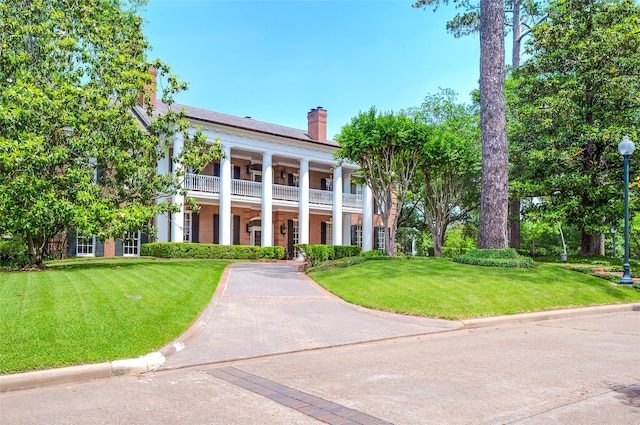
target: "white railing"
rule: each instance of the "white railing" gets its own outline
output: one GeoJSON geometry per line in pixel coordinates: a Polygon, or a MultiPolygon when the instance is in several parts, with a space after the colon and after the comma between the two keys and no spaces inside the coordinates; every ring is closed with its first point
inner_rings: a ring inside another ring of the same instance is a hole
{"type": "Polygon", "coordinates": [[[220,193],[220,178],[218,177],[197,174],[187,173],[185,175],[185,180],[184,184],[186,189],[191,190],[212,193],[220,193]]]}
{"type": "Polygon", "coordinates": [[[289,186],[279,185],[273,184],[273,199],[279,200],[299,202],[299,188],[294,186],[289,186]]]}
{"type": "Polygon", "coordinates": [[[325,190],[309,189],[309,200],[310,204],[329,205],[333,205],[333,192],[325,190]]]}
{"type": "Polygon", "coordinates": [[[343,206],[345,207],[356,208],[362,208],[363,204],[363,195],[344,193],[343,194],[343,206]]]}
{"type": "MultiPolygon", "coordinates": [[[[188,173],[185,176],[185,188],[189,190],[211,193],[220,193],[220,177],[211,176],[188,173]]],[[[232,195],[258,198],[262,198],[262,183],[244,180],[232,179],[232,195]]],[[[272,195],[274,200],[298,202],[300,192],[298,187],[279,185],[273,185],[272,195]]],[[[309,189],[309,203],[313,205],[333,205],[333,192],[325,190],[309,189]]],[[[343,193],[343,206],[350,208],[361,208],[363,203],[363,196],[354,194],[343,193]]]]}
{"type": "Polygon", "coordinates": [[[262,197],[262,183],[244,180],[232,179],[232,189],[231,191],[232,195],[260,198],[262,197]]]}

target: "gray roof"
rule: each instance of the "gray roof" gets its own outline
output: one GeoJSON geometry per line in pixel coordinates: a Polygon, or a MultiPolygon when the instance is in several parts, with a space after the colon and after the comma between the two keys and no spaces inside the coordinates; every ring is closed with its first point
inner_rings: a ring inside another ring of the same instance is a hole
{"type": "MultiPolygon", "coordinates": [[[[173,104],[170,109],[177,111],[184,109],[186,118],[223,126],[240,129],[307,142],[335,147],[339,147],[337,142],[330,140],[323,142],[312,139],[307,132],[307,131],[278,125],[260,121],[247,117],[240,117],[179,104],[173,104]]],[[[165,114],[168,110],[168,105],[158,101],[154,114],[165,114]]]]}

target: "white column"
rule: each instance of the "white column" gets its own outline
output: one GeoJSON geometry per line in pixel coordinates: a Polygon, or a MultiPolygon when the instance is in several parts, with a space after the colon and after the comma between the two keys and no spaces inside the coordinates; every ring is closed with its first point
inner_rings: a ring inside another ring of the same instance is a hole
{"type": "MultiPolygon", "coordinates": [[[[351,245],[351,214],[343,214],[343,226],[342,241],[343,245],[351,245]]],[[[343,189],[344,193],[351,194],[351,174],[345,174],[343,177],[343,189]]]]}
{"type": "Polygon", "coordinates": [[[231,198],[232,180],[231,153],[230,147],[223,146],[224,157],[220,160],[220,193],[219,204],[220,208],[219,213],[219,244],[224,245],[231,245],[231,198]]]}
{"type": "MultiPolygon", "coordinates": [[[[156,242],[169,242],[169,217],[167,213],[161,214],[155,216],[156,238],[156,242]]],[[[170,158],[168,157],[169,153],[167,148],[165,154],[166,156],[158,161],[157,168],[157,175],[165,175],[169,173],[169,162],[170,158]]],[[[158,198],[156,202],[161,203],[167,201],[166,197],[158,198]]]]}
{"type": "MultiPolygon", "coordinates": [[[[171,214],[171,242],[184,242],[184,234],[183,230],[184,220],[184,196],[178,193],[172,196],[172,204],[180,207],[179,211],[171,214]]],[[[173,145],[173,156],[176,157],[181,153],[184,144],[183,140],[180,136],[176,136],[173,145]]],[[[174,173],[180,172],[182,167],[178,164],[174,163],[174,173]]]]}
{"type": "Polygon", "coordinates": [[[273,246],[273,235],[272,212],[272,192],[273,190],[272,153],[263,153],[262,172],[262,215],[261,219],[262,225],[262,239],[261,244],[263,247],[268,246],[273,246]]]}
{"type": "Polygon", "coordinates": [[[343,234],[342,225],[342,196],[343,192],[342,171],[342,167],[337,166],[334,170],[333,175],[333,203],[332,218],[333,240],[333,245],[342,245],[342,238],[343,234]]]}
{"type": "Polygon", "coordinates": [[[371,251],[373,248],[373,197],[371,189],[369,186],[365,186],[363,196],[363,214],[362,235],[363,245],[362,247],[363,251],[371,251]]]}
{"type": "Polygon", "coordinates": [[[299,243],[304,244],[309,244],[309,161],[306,159],[300,159],[299,186],[299,243]]]}

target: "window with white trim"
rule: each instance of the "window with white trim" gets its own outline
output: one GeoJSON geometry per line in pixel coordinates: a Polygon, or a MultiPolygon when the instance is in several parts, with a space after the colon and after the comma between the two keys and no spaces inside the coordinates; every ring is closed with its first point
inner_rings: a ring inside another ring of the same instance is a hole
{"type": "Polygon", "coordinates": [[[361,247],[363,246],[362,235],[362,225],[360,224],[356,224],[358,225],[354,225],[354,240],[352,240],[352,244],[361,247]]]}
{"type": "Polygon", "coordinates": [[[193,212],[189,211],[188,212],[184,212],[183,217],[183,241],[186,242],[191,242],[192,240],[192,213],[193,212]]]}
{"type": "Polygon", "coordinates": [[[377,237],[376,245],[380,251],[385,249],[385,227],[376,227],[376,239],[377,237]]]}
{"type": "Polygon", "coordinates": [[[124,237],[123,242],[123,256],[139,256],[140,250],[139,252],[140,244],[140,232],[139,231],[135,232],[127,232],[124,237]]]}
{"type": "Polygon", "coordinates": [[[333,239],[332,222],[326,222],[325,225],[325,234],[326,244],[329,245],[333,245],[333,239]]]}
{"type": "Polygon", "coordinates": [[[81,234],[83,233],[78,233],[76,243],[76,256],[94,256],[95,250],[94,252],[95,246],[95,236],[88,236],[81,234]]]}
{"type": "Polygon", "coordinates": [[[292,228],[293,232],[293,241],[294,245],[299,243],[299,221],[297,220],[292,220],[293,224],[292,228]]]}

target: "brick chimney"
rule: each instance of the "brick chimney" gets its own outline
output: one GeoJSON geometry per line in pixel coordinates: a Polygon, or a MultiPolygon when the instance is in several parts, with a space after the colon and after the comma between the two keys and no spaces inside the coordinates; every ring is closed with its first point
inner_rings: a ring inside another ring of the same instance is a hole
{"type": "Polygon", "coordinates": [[[144,107],[145,105],[145,94],[148,92],[153,109],[155,110],[157,102],[156,95],[156,87],[157,69],[151,65],[149,68],[149,72],[152,76],[152,80],[151,84],[145,84],[145,89],[140,95],[139,104],[144,107]]]}
{"type": "Polygon", "coordinates": [[[327,141],[326,132],[327,115],[327,111],[320,106],[316,108],[312,109],[308,114],[308,135],[313,139],[324,143],[327,141]]]}

